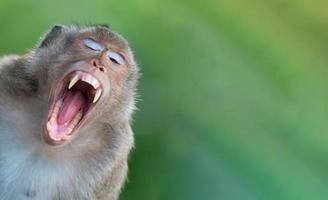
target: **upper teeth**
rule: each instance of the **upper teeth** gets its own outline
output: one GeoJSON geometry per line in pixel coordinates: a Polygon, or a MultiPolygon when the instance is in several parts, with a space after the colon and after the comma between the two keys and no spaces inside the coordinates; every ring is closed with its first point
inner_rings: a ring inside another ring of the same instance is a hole
{"type": "Polygon", "coordinates": [[[77,83],[79,79],[79,75],[77,74],[75,74],[72,79],[71,79],[69,84],[68,89],[71,89],[75,84],[76,83],[77,83]]]}
{"type": "Polygon", "coordinates": [[[97,90],[94,97],[93,102],[94,103],[99,99],[102,92],[102,90],[100,89],[98,90],[97,90]]]}
{"type": "Polygon", "coordinates": [[[92,86],[93,86],[94,89],[98,88],[100,84],[98,80],[89,74],[75,74],[70,81],[68,88],[69,89],[71,89],[80,79],[85,82],[86,82],[92,86]]]}
{"type": "Polygon", "coordinates": [[[95,90],[100,84],[98,80],[92,76],[88,74],[86,74],[82,76],[82,81],[83,81],[88,83],[94,87],[95,90]]]}
{"type": "Polygon", "coordinates": [[[85,73],[79,73],[72,76],[72,77],[69,83],[68,88],[69,89],[70,89],[80,80],[85,82],[89,84],[95,89],[96,89],[96,92],[94,96],[93,103],[94,103],[99,100],[100,96],[101,96],[102,90],[99,86],[100,86],[100,83],[96,78],[89,74],[85,73]]]}

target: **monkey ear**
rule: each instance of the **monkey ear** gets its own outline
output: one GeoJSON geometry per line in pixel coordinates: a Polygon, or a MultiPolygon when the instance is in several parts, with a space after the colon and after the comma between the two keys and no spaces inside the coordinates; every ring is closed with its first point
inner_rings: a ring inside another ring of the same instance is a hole
{"type": "Polygon", "coordinates": [[[51,30],[47,33],[41,41],[39,47],[39,48],[43,48],[48,46],[61,34],[64,27],[61,25],[54,25],[51,30]]]}
{"type": "Polygon", "coordinates": [[[110,29],[112,28],[110,24],[98,24],[95,26],[107,28],[110,29]]]}

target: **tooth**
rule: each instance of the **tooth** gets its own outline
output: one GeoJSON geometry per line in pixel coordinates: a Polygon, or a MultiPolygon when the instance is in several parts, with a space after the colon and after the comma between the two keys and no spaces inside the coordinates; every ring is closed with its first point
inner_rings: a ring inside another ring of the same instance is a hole
{"type": "MultiPolygon", "coordinates": [[[[63,140],[67,140],[72,136],[70,135],[66,135],[61,139],[63,140]]],[[[70,130],[69,134],[71,132],[70,130]]]]}
{"type": "Polygon", "coordinates": [[[90,75],[86,74],[83,76],[82,77],[82,81],[89,83],[91,78],[90,75]]]}
{"type": "Polygon", "coordinates": [[[47,125],[47,129],[50,133],[52,128],[52,127],[50,123],[48,121],[47,125]]]}
{"type": "Polygon", "coordinates": [[[60,141],[61,139],[60,138],[52,137],[51,138],[56,141],[60,141]]]}
{"type": "Polygon", "coordinates": [[[48,123],[50,123],[51,126],[55,125],[56,121],[56,118],[54,117],[52,117],[48,123]]]}
{"type": "Polygon", "coordinates": [[[56,116],[62,104],[62,102],[60,99],[56,104],[54,108],[53,114],[54,113],[56,116]]]}
{"type": "Polygon", "coordinates": [[[71,80],[69,84],[68,89],[71,89],[79,79],[79,75],[78,74],[74,75],[74,76],[71,80]]]}
{"type": "Polygon", "coordinates": [[[100,96],[102,92],[101,88],[100,90],[99,88],[96,92],[95,97],[94,95],[93,103],[97,102],[100,97],[100,96]]]}
{"type": "Polygon", "coordinates": [[[82,111],[79,111],[75,118],[75,120],[79,121],[82,116],[82,111]]]}
{"type": "Polygon", "coordinates": [[[68,128],[66,132],[65,136],[69,136],[69,134],[74,130],[72,128],[68,128]]]}
{"type": "Polygon", "coordinates": [[[92,86],[93,86],[94,90],[95,89],[99,86],[99,83],[97,79],[90,75],[85,75],[82,77],[82,81],[86,82],[92,86]]]}
{"type": "MultiPolygon", "coordinates": [[[[73,130],[74,129],[76,124],[72,124],[68,127],[69,129],[69,130],[73,130]]],[[[71,132],[73,131],[69,131],[71,132]]]]}
{"type": "Polygon", "coordinates": [[[98,87],[99,83],[94,77],[93,80],[92,78],[90,83],[94,88],[95,89],[98,87]]]}
{"type": "Polygon", "coordinates": [[[79,121],[81,117],[82,116],[78,114],[73,120],[71,123],[70,128],[74,128],[77,124],[79,121]]]}

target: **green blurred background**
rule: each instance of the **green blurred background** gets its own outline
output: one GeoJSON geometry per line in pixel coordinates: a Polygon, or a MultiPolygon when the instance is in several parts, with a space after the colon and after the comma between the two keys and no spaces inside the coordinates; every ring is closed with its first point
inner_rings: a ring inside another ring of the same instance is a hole
{"type": "Polygon", "coordinates": [[[131,156],[129,180],[121,196],[122,200],[258,200],[307,200],[328,199],[328,55],[328,2],[323,0],[201,0],[181,1],[141,0],[111,1],[107,0],[81,1],[4,0],[0,1],[0,54],[23,52],[32,47],[42,34],[55,23],[110,23],[114,30],[121,32],[131,43],[143,73],[139,91],[140,95],[134,126],[136,141],[136,148],[131,156]]]}

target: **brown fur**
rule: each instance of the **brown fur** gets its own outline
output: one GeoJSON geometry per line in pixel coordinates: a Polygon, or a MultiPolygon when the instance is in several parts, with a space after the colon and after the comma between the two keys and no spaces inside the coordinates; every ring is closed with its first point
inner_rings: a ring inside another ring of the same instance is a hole
{"type": "Polygon", "coordinates": [[[21,56],[6,56],[0,60],[0,200],[15,199],[64,199],[113,200],[117,199],[127,174],[127,161],[129,153],[133,145],[133,133],[131,127],[131,116],[135,107],[135,92],[139,75],[139,70],[134,60],[131,49],[123,37],[104,26],[90,26],[86,27],[70,26],[55,26],[42,40],[37,48],[21,56]],[[102,99],[95,108],[91,116],[67,144],[59,146],[51,146],[43,140],[42,135],[47,116],[50,90],[58,81],[66,71],[82,62],[86,62],[99,56],[85,49],[79,41],[88,36],[96,39],[106,46],[122,53],[127,59],[126,65],[118,68],[108,67],[108,79],[112,91],[102,99]]]}

